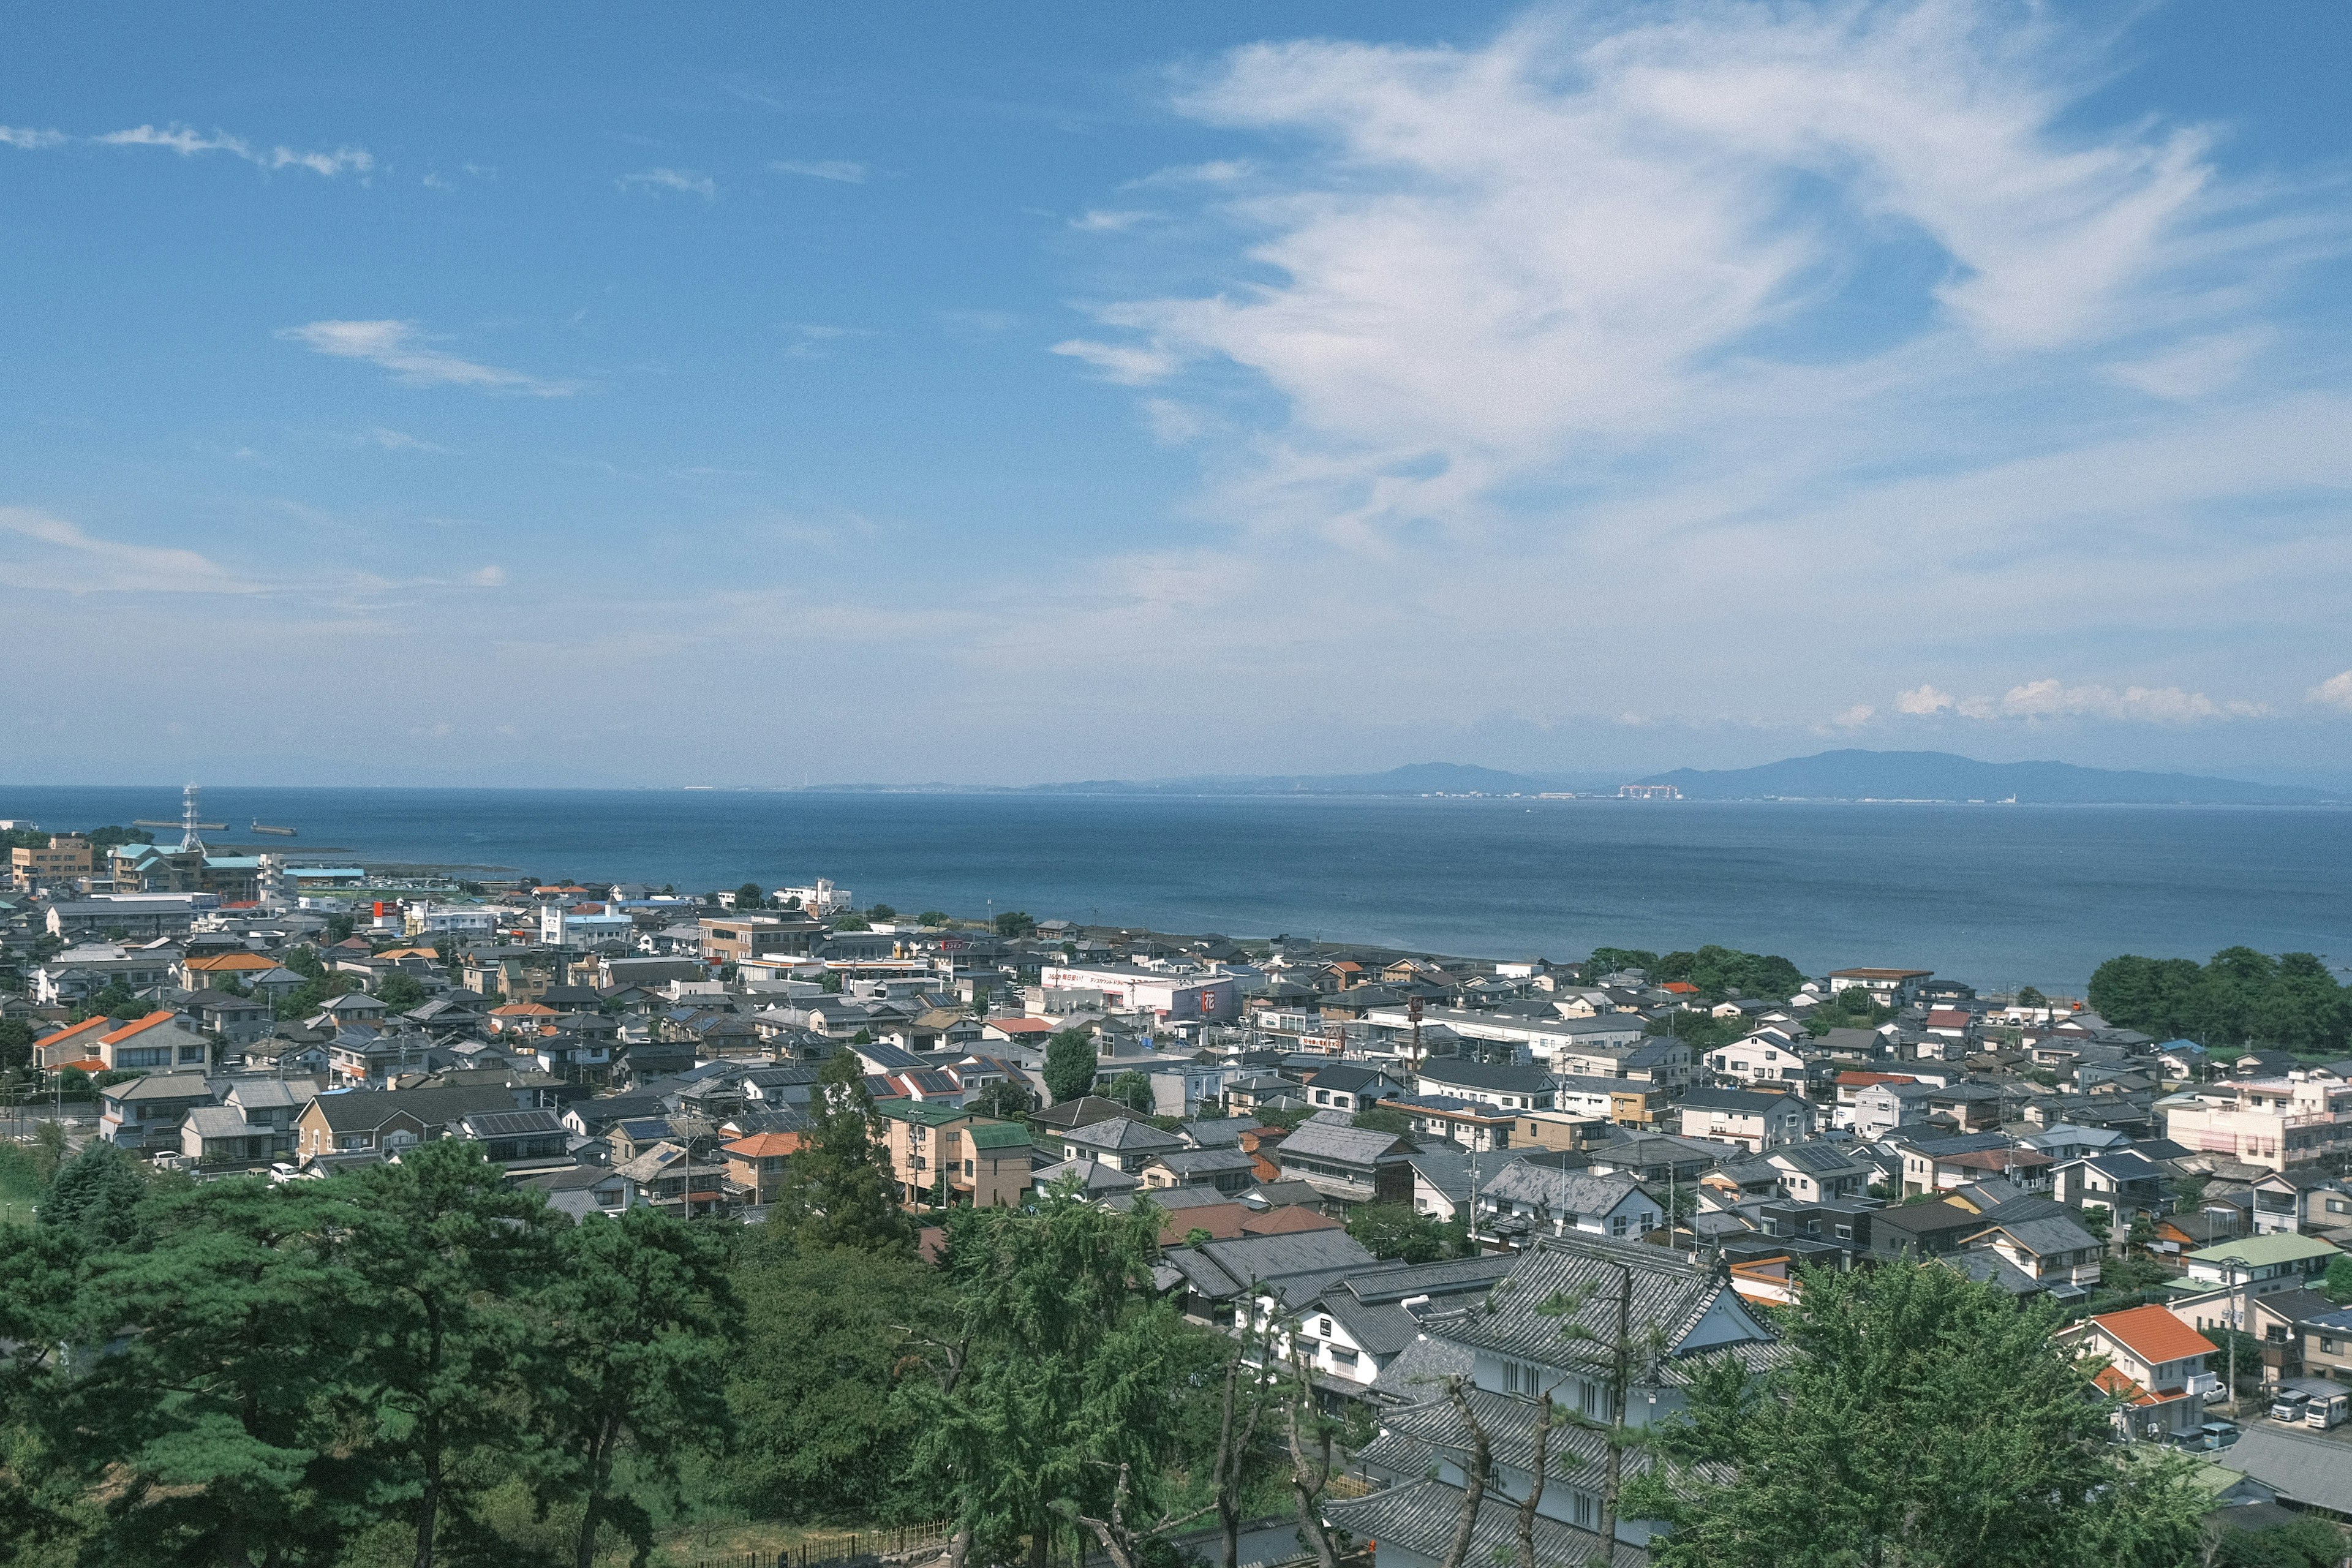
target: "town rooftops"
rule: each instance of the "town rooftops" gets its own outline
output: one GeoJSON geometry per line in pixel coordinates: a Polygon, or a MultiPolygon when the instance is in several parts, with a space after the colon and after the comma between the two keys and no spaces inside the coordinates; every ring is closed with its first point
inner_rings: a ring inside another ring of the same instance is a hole
{"type": "Polygon", "coordinates": [[[1831,972],[1830,979],[1875,980],[1885,981],[1923,980],[1932,977],[1934,971],[1873,967],[1855,967],[1831,972]]]}
{"type": "Polygon", "coordinates": [[[184,968],[194,973],[226,973],[267,971],[278,966],[276,961],[259,952],[236,952],[212,955],[190,957],[184,961],[184,968]]]}
{"type": "Polygon", "coordinates": [[[750,1159],[787,1155],[798,1152],[806,1142],[803,1134],[789,1132],[761,1132],[727,1143],[721,1147],[725,1152],[750,1159]]]}

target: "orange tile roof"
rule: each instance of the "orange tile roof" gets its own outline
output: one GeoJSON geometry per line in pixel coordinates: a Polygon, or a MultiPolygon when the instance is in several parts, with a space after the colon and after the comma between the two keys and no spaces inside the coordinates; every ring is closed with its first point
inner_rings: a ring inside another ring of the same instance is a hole
{"type": "Polygon", "coordinates": [[[1008,1033],[1052,1032],[1052,1026],[1048,1020],[1017,1016],[987,1019],[988,1026],[1008,1033]]]}
{"type": "Polygon", "coordinates": [[[44,1047],[66,1042],[81,1034],[96,1031],[101,1035],[112,1026],[114,1020],[101,1016],[73,1024],[37,1039],[35,1044],[44,1047]]]}
{"type": "Polygon", "coordinates": [[[1670,981],[1663,984],[1660,988],[1669,993],[1678,994],[1696,994],[1699,988],[1691,983],[1679,981],[1670,981]]]}
{"type": "Polygon", "coordinates": [[[113,1045],[159,1025],[173,1021],[177,1016],[169,1009],[161,1009],[122,1026],[101,1037],[99,1043],[104,1045],[113,1045]]]}
{"type": "Polygon", "coordinates": [[[806,1142],[803,1134],[792,1132],[765,1132],[735,1141],[722,1146],[724,1152],[748,1158],[755,1158],[794,1153],[801,1150],[806,1142]]]}
{"type": "Polygon", "coordinates": [[[1884,1083],[1907,1083],[1918,1081],[1913,1077],[1906,1075],[1854,1071],[1841,1071],[1835,1080],[1840,1087],[1865,1087],[1884,1083]]]}
{"type": "Polygon", "coordinates": [[[533,1002],[506,1004],[491,1010],[491,1016],[555,1016],[557,1010],[544,1004],[533,1002]]]}
{"type": "Polygon", "coordinates": [[[233,952],[222,954],[190,958],[185,961],[185,968],[197,972],[261,971],[278,967],[277,961],[260,953],[249,952],[233,952]]]}
{"type": "Polygon", "coordinates": [[[2215,1353],[2220,1349],[2161,1304],[2153,1304],[2094,1317],[2089,1321],[2109,1336],[2151,1364],[2215,1353]]]}
{"type": "Polygon", "coordinates": [[[63,1064],[58,1070],[77,1069],[89,1073],[101,1072],[107,1070],[107,1065],[102,1058],[87,1058],[63,1064]]]}

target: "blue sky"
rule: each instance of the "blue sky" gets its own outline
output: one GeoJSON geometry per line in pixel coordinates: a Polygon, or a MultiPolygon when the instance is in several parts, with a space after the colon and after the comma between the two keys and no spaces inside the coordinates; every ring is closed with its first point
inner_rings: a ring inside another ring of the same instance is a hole
{"type": "Polygon", "coordinates": [[[0,605],[13,631],[0,778],[56,782],[975,782],[1379,768],[1429,757],[1564,772],[1744,763],[1844,743],[2298,778],[2352,776],[2352,401],[2345,391],[2348,12],[2336,3],[2032,8],[1948,1],[1891,6],[1336,5],[454,8],[24,13],[0,75],[0,605]]]}

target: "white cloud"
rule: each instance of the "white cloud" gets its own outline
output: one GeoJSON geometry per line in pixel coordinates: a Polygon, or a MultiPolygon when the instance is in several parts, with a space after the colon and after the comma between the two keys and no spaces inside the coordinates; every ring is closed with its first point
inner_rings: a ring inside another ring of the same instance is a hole
{"type": "Polygon", "coordinates": [[[1860,728],[1867,725],[1875,715],[1876,710],[1870,704],[1857,704],[1835,716],[1831,722],[1834,727],[1846,729],[1860,728]]]}
{"type": "Polygon", "coordinates": [[[838,183],[859,184],[867,180],[868,166],[862,163],[842,160],[772,160],[767,166],[771,170],[777,173],[838,183]]]}
{"type": "Polygon", "coordinates": [[[2129,722],[2172,725],[2270,716],[2272,710],[2263,703],[2242,700],[2217,701],[2204,694],[2176,686],[2154,687],[2133,685],[2118,689],[2096,682],[2070,686],[2053,677],[2014,685],[1998,698],[1980,695],[1957,700],[1929,685],[1897,694],[1897,710],[1909,715],[1931,715],[1949,710],[1963,718],[1980,721],[2087,718],[2129,722]]]}
{"type": "Polygon", "coordinates": [[[819,323],[793,322],[782,324],[781,329],[794,339],[786,351],[792,357],[812,359],[831,357],[831,344],[845,339],[875,336],[873,330],[819,323]]]}
{"type": "Polygon", "coordinates": [[[698,195],[707,201],[714,201],[718,193],[715,182],[711,177],[695,171],[661,167],[620,176],[615,184],[622,189],[636,189],[657,193],[666,190],[698,195]]]}
{"type": "Polygon", "coordinates": [[[1147,210],[1096,209],[1070,220],[1067,226],[1081,232],[1106,233],[1123,233],[1138,225],[1161,216],[1147,210]]]}
{"type": "Polygon", "coordinates": [[[1167,185],[1203,184],[1229,184],[1244,179],[1255,173],[1256,165],[1249,160],[1224,159],[1167,168],[1129,182],[1123,188],[1136,189],[1167,185]]]}
{"type": "Polygon", "coordinates": [[[2197,337],[2147,358],[2115,363],[2106,368],[2110,378],[2157,397],[2171,400],[2190,400],[2224,389],[2240,381],[2254,357],[2271,343],[2276,333],[2265,327],[2253,327],[2230,332],[2197,337]]]}
{"type": "Polygon", "coordinates": [[[87,592],[247,595],[265,591],[262,586],[193,551],[134,544],[91,536],[71,522],[41,512],[16,507],[0,507],[0,584],[20,589],[79,594],[87,592]]]}
{"type": "Polygon", "coordinates": [[[394,320],[373,321],[321,321],[279,331],[276,335],[327,355],[367,361],[394,373],[395,381],[410,385],[456,385],[541,396],[566,396],[582,390],[579,382],[541,379],[521,373],[464,359],[430,347],[415,322],[394,320]]]}
{"type": "Polygon", "coordinates": [[[1051,353],[1078,359],[1102,372],[1106,379],[1128,385],[1143,385],[1167,377],[1179,368],[1180,358],[1157,345],[1131,346],[1074,339],[1052,345],[1051,353]]]}
{"type": "Polygon", "coordinates": [[[508,581],[508,574],[503,567],[493,564],[485,566],[469,574],[467,582],[476,586],[495,588],[505,585],[508,581]]]}
{"type": "Polygon", "coordinates": [[[374,157],[363,149],[342,147],[331,152],[299,151],[282,145],[260,149],[241,137],[217,131],[208,135],[177,123],[162,130],[149,123],[103,134],[89,139],[100,145],[158,147],[185,157],[221,152],[265,169],[301,168],[331,178],[346,173],[365,175],[374,168],[374,157]]]}
{"type": "Polygon", "coordinates": [[[451,448],[401,431],[383,426],[373,426],[350,438],[358,443],[373,446],[387,451],[409,451],[425,453],[446,454],[451,448]]]}
{"type": "Polygon", "coordinates": [[[43,130],[0,125],[0,144],[28,150],[41,149],[60,145],[70,139],[63,133],[54,130],[43,130]]]}
{"type": "Polygon", "coordinates": [[[2347,670],[2320,682],[2306,694],[2307,700],[2352,713],[2352,670],[2347,670]]]}
{"type": "Polygon", "coordinates": [[[1909,715],[1924,715],[1936,713],[1954,706],[1954,698],[1927,683],[1917,688],[1899,692],[1896,699],[1897,711],[1909,715]]]}

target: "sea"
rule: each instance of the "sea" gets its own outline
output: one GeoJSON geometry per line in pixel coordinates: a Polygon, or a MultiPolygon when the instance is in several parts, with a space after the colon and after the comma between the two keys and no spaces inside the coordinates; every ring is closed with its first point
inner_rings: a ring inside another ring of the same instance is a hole
{"type": "MultiPolygon", "coordinates": [[[[295,860],[475,867],[586,882],[635,881],[688,890],[834,880],[859,902],[976,918],[1006,911],[1191,934],[1288,935],[1465,957],[1579,959],[1598,944],[1668,951],[1708,942],[1786,956],[1809,973],[1860,963],[1925,969],[1984,988],[2079,994],[2098,963],[2119,952],[2204,958],[2229,945],[2323,953],[2332,967],[2352,966],[2352,810],[2335,808],[1652,802],[1582,799],[571,790],[217,788],[204,791],[205,818],[232,826],[209,839],[281,851],[295,860]],[[256,837],[252,821],[298,828],[294,839],[256,837]]],[[[56,829],[180,816],[177,788],[0,786],[0,815],[56,829]]]]}

